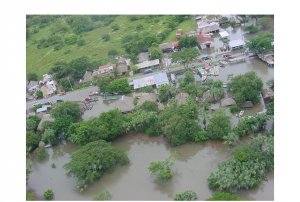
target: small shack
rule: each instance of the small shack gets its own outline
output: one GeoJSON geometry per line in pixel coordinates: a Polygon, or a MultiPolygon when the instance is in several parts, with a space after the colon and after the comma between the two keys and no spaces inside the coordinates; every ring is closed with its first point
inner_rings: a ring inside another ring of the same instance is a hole
{"type": "Polygon", "coordinates": [[[240,39],[235,40],[229,41],[229,47],[231,50],[235,50],[238,49],[243,48],[245,44],[244,40],[240,39]]]}
{"type": "Polygon", "coordinates": [[[201,34],[205,34],[218,32],[220,30],[220,26],[217,24],[213,24],[211,25],[210,23],[210,26],[207,26],[203,28],[200,28],[201,34]]]}
{"type": "Polygon", "coordinates": [[[121,98],[116,101],[116,106],[115,104],[116,108],[117,108],[123,113],[127,113],[135,110],[135,105],[133,103],[134,98],[133,97],[123,96],[121,98]]]}
{"type": "Polygon", "coordinates": [[[205,102],[212,103],[216,100],[210,95],[210,91],[208,90],[207,92],[203,93],[202,98],[202,102],[205,102]]]}
{"type": "Polygon", "coordinates": [[[254,106],[252,102],[251,101],[247,101],[240,107],[245,108],[250,108],[254,106]]]}
{"type": "Polygon", "coordinates": [[[149,56],[148,52],[142,52],[136,57],[140,58],[137,60],[137,63],[141,63],[145,61],[148,61],[149,60],[149,56]]]}
{"type": "Polygon", "coordinates": [[[141,95],[137,103],[137,105],[142,105],[146,100],[156,102],[157,100],[157,94],[151,93],[146,93],[142,95],[141,95]]]}
{"type": "Polygon", "coordinates": [[[266,105],[272,101],[274,96],[274,93],[272,89],[268,88],[267,89],[263,89],[262,93],[261,91],[265,104],[266,105]]]}
{"type": "Polygon", "coordinates": [[[94,77],[93,72],[87,71],[86,72],[83,77],[83,79],[80,79],[79,83],[83,83],[90,82],[94,80],[94,77]]]}
{"type": "Polygon", "coordinates": [[[37,128],[37,130],[41,130],[40,131],[42,130],[42,126],[41,126],[44,121],[50,121],[52,124],[55,120],[55,118],[52,118],[50,114],[46,114],[44,115],[43,115],[39,124],[37,128]]]}
{"type": "Polygon", "coordinates": [[[219,32],[220,38],[223,39],[227,38],[228,39],[230,35],[229,34],[227,31],[222,31],[224,32],[219,32]]]}
{"type": "Polygon", "coordinates": [[[187,103],[186,98],[187,97],[190,95],[188,93],[184,93],[182,92],[178,94],[175,96],[175,100],[176,98],[178,100],[177,104],[179,105],[182,104],[186,104],[187,103]]]}
{"type": "Polygon", "coordinates": [[[215,103],[217,104],[211,104],[210,108],[212,109],[210,110],[216,110],[220,108],[220,103],[215,103]]]}
{"type": "Polygon", "coordinates": [[[235,100],[233,98],[229,97],[228,98],[224,98],[220,100],[220,102],[222,107],[225,106],[230,106],[236,104],[235,100]]]}
{"type": "Polygon", "coordinates": [[[128,59],[126,58],[123,57],[119,58],[116,65],[118,73],[124,73],[128,70],[128,66],[126,60],[128,59]]]}

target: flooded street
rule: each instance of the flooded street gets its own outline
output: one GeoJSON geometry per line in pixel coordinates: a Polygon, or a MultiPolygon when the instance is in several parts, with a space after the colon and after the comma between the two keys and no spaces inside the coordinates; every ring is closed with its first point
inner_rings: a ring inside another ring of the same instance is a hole
{"type": "MultiPolygon", "coordinates": [[[[138,134],[130,133],[121,136],[112,141],[112,145],[118,148],[125,150],[131,162],[127,165],[123,166],[117,165],[112,175],[107,172],[100,179],[88,184],[87,188],[84,192],[80,193],[78,189],[73,186],[76,184],[76,178],[66,178],[66,172],[62,167],[64,164],[69,162],[69,157],[71,153],[78,150],[79,146],[69,141],[61,141],[53,147],[47,148],[48,156],[43,161],[38,162],[34,159],[31,168],[33,172],[29,175],[28,186],[30,192],[34,192],[34,200],[45,200],[43,194],[46,189],[52,189],[54,194],[53,200],[66,201],[64,200],[81,201],[91,200],[98,194],[107,190],[113,195],[112,201],[125,200],[135,201],[156,200],[160,201],[167,200],[172,201],[176,194],[190,189],[196,192],[199,200],[204,200],[211,197],[213,192],[209,188],[206,180],[211,173],[217,170],[217,163],[230,157],[230,152],[227,146],[222,144],[222,141],[207,141],[203,143],[186,143],[180,146],[172,147],[162,136],[156,137],[150,137],[145,134],[138,134]],[[168,180],[168,184],[160,183],[156,177],[150,178],[150,172],[147,170],[151,162],[162,161],[176,151],[179,157],[171,169],[174,173],[172,177],[168,180]],[[56,168],[51,168],[51,163],[55,163],[56,168]]],[[[266,82],[274,76],[274,67],[269,67],[257,57],[249,58],[247,57],[245,61],[231,63],[220,69],[220,76],[209,76],[208,79],[221,80],[225,83],[229,82],[226,75],[231,74],[235,76],[251,71],[255,71],[257,76],[261,78],[264,84],[264,88],[267,88],[266,82]]],[[[250,200],[274,200],[274,171],[267,172],[268,181],[262,181],[259,187],[254,189],[238,191],[234,193],[240,197],[250,200]]],[[[95,102],[92,109],[86,111],[82,116],[82,120],[87,120],[91,117],[98,117],[100,113],[115,109],[115,104],[116,100],[103,101],[101,96],[98,96],[99,101],[95,102]]],[[[261,30],[257,33],[249,35],[244,33],[241,26],[236,26],[234,29],[229,26],[220,26],[230,34],[230,40],[240,39],[244,34],[244,39],[255,37],[258,33],[271,34],[270,29],[274,27],[274,19],[272,16],[272,21],[266,28],[261,30]]],[[[261,101],[253,107],[245,110],[244,116],[254,115],[265,108],[264,102],[261,96],[261,101]]],[[[208,54],[221,59],[216,53],[214,48],[207,50],[201,50],[201,54],[208,54]]],[[[220,48],[223,44],[219,39],[218,34],[214,34],[215,48],[220,48]]],[[[236,126],[238,122],[238,117],[232,116],[231,122],[232,126],[236,126]]],[[[267,131],[271,129],[273,121],[268,121],[266,127],[267,131]]],[[[125,95],[134,97],[142,93],[132,92],[125,95]]],[[[251,19],[246,25],[254,24],[256,19],[251,19]]],[[[199,76],[195,74],[196,84],[201,80],[199,76]]],[[[231,115],[228,107],[226,112],[231,115]]],[[[238,50],[232,53],[241,52],[238,50]]],[[[227,96],[232,96],[229,92],[227,96]]],[[[178,77],[184,77],[184,75],[178,77]]]]}

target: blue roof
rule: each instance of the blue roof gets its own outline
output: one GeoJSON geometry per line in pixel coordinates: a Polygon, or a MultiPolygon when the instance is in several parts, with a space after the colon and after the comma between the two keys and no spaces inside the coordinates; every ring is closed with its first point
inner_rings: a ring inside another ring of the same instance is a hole
{"type": "Polygon", "coordinates": [[[166,73],[160,73],[153,75],[153,76],[155,84],[168,83],[169,83],[169,81],[166,73]]]}
{"type": "Polygon", "coordinates": [[[208,55],[204,55],[201,57],[208,57],[208,55]]]}
{"type": "Polygon", "coordinates": [[[36,88],[38,85],[36,85],[31,87],[27,90],[30,91],[36,88]]]}

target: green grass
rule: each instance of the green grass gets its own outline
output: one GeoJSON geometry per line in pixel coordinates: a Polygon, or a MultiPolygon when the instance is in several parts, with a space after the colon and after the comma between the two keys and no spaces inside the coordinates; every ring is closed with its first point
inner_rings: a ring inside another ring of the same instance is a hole
{"type": "Polygon", "coordinates": [[[197,27],[197,25],[196,21],[194,17],[190,17],[189,19],[182,22],[171,32],[170,33],[163,41],[162,43],[166,43],[168,42],[175,41],[176,39],[176,37],[175,37],[178,30],[179,29],[183,29],[183,30],[182,34],[186,34],[191,31],[194,30],[196,31],[197,27]]]}
{"type": "MultiPolygon", "coordinates": [[[[107,53],[110,49],[114,49],[118,51],[118,55],[126,54],[121,42],[123,35],[130,34],[140,33],[141,37],[144,32],[156,35],[158,31],[165,29],[167,25],[163,23],[167,16],[156,16],[153,20],[157,18],[161,20],[157,23],[147,23],[147,19],[141,19],[134,21],[130,21],[126,15],[120,15],[115,18],[115,21],[107,26],[95,29],[89,32],[81,33],[82,37],[78,36],[78,40],[84,38],[86,42],[84,46],[78,47],[77,43],[72,45],[64,44],[63,48],[54,52],[53,45],[46,48],[37,49],[37,44],[31,44],[34,39],[38,40],[43,37],[47,38],[51,36],[51,28],[57,23],[65,25],[70,31],[63,36],[58,33],[55,35],[61,36],[63,40],[73,33],[71,26],[63,22],[60,18],[55,22],[44,28],[39,30],[39,32],[30,36],[30,37],[26,42],[26,73],[32,72],[37,74],[39,79],[50,70],[54,62],[59,61],[64,61],[68,63],[72,60],[82,56],[86,56],[90,58],[90,61],[97,60],[106,60],[107,62],[108,57],[107,53]],[[110,40],[107,42],[102,41],[102,35],[109,32],[110,36],[110,40]],[[111,26],[116,23],[120,25],[120,29],[113,32],[111,26]],[[143,29],[139,31],[135,30],[138,24],[143,24],[143,29]],[[63,53],[68,50],[72,51],[67,54],[63,53]]],[[[178,29],[183,29],[183,33],[184,33],[197,28],[195,19],[192,16],[191,18],[179,24],[175,30],[171,32],[164,42],[175,40],[175,35],[178,29]]],[[[102,24],[104,23],[100,21],[97,21],[93,25],[102,24]]],[[[32,25],[29,29],[33,29],[32,25]]]]}

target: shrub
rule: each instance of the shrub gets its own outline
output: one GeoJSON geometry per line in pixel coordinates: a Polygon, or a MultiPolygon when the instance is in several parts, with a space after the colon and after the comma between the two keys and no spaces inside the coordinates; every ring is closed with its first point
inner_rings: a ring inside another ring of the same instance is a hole
{"type": "Polygon", "coordinates": [[[52,189],[47,189],[44,193],[44,195],[45,199],[49,199],[53,198],[53,194],[52,189]]]}
{"type": "Polygon", "coordinates": [[[146,130],[146,132],[148,135],[149,136],[158,136],[159,135],[158,130],[154,127],[152,126],[146,130]]]}
{"type": "Polygon", "coordinates": [[[99,23],[99,24],[94,25],[94,29],[100,28],[103,27],[103,24],[99,23]]]}
{"type": "Polygon", "coordinates": [[[77,46],[83,46],[85,43],[85,39],[80,39],[77,44],[79,45],[77,46]]]}
{"type": "Polygon", "coordinates": [[[195,192],[191,190],[186,190],[188,191],[182,192],[180,193],[175,195],[174,200],[175,201],[194,201],[198,199],[196,194],[195,192]]]}
{"type": "Polygon", "coordinates": [[[73,34],[66,39],[66,43],[70,45],[73,44],[75,44],[77,41],[77,37],[78,39],[77,35],[73,34]]]}
{"type": "Polygon", "coordinates": [[[248,201],[246,200],[241,198],[235,195],[230,193],[220,192],[216,192],[212,195],[214,196],[210,198],[205,200],[206,201],[248,201]]]}
{"type": "Polygon", "coordinates": [[[103,34],[102,36],[102,40],[107,41],[111,40],[110,39],[110,35],[106,33],[107,34],[103,34]]]}
{"type": "Polygon", "coordinates": [[[112,194],[110,194],[110,192],[106,190],[107,191],[102,192],[94,197],[93,200],[94,201],[98,201],[111,200],[112,198],[112,194]]]}
{"type": "Polygon", "coordinates": [[[84,31],[89,32],[87,31],[92,31],[94,28],[94,26],[92,25],[87,25],[84,29],[84,31]]]}
{"type": "Polygon", "coordinates": [[[112,31],[116,31],[120,29],[120,26],[118,24],[114,24],[114,26],[113,24],[111,28],[114,30],[112,31]]]}
{"type": "Polygon", "coordinates": [[[143,29],[143,25],[142,24],[138,24],[136,27],[136,30],[139,31],[143,29]]]}
{"type": "Polygon", "coordinates": [[[134,100],[133,101],[134,105],[137,105],[138,100],[138,96],[135,96],[134,100]]]}
{"type": "Polygon", "coordinates": [[[47,42],[44,42],[43,45],[44,48],[46,48],[50,46],[51,45],[47,42]]]}
{"type": "Polygon", "coordinates": [[[73,90],[70,88],[65,88],[65,92],[68,92],[73,90]]]}
{"type": "Polygon", "coordinates": [[[46,147],[41,147],[37,149],[36,149],[34,153],[37,155],[37,159],[38,161],[42,161],[46,156],[47,152],[45,148],[46,147]]]}
{"type": "Polygon", "coordinates": [[[55,168],[56,166],[53,162],[51,165],[52,168],[55,168]]]}
{"type": "Polygon", "coordinates": [[[74,89],[77,90],[81,88],[81,86],[77,85],[77,87],[76,85],[74,89]]]}
{"type": "Polygon", "coordinates": [[[27,76],[27,80],[30,81],[37,81],[37,74],[35,73],[28,73],[27,76]]]}
{"type": "Polygon", "coordinates": [[[208,139],[207,132],[205,131],[201,131],[197,133],[195,137],[195,141],[198,142],[203,142],[207,140],[208,139]]]}
{"type": "MultiPolygon", "coordinates": [[[[35,111],[39,108],[40,108],[44,105],[40,104],[37,104],[39,105],[35,105],[32,109],[34,111],[35,111]]],[[[29,115],[29,117],[30,117],[30,116],[29,115]]]]}
{"type": "Polygon", "coordinates": [[[56,95],[58,93],[56,89],[55,92],[56,95]]]}
{"type": "Polygon", "coordinates": [[[68,51],[67,49],[64,53],[65,55],[72,52],[72,51],[68,49],[68,51]]]}
{"type": "Polygon", "coordinates": [[[36,92],[36,96],[40,98],[43,98],[43,92],[39,90],[39,91],[36,92]]]}
{"type": "Polygon", "coordinates": [[[60,44],[58,44],[53,47],[54,49],[54,51],[60,50],[62,47],[62,45],[60,44]]]}
{"type": "Polygon", "coordinates": [[[232,113],[236,112],[241,111],[241,108],[240,108],[235,105],[234,105],[230,107],[230,112],[232,113]]]}

